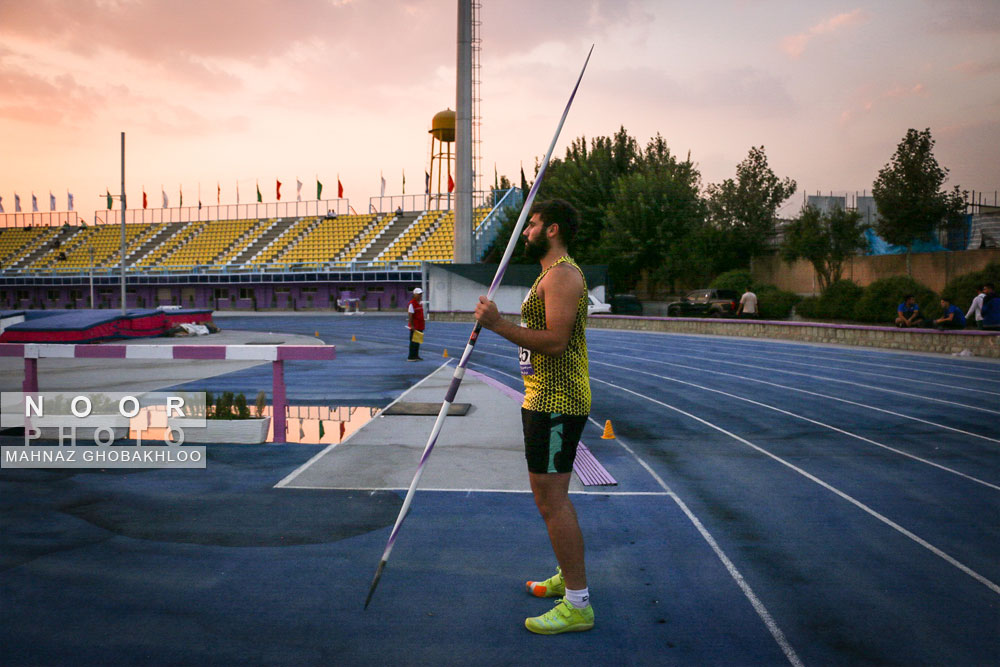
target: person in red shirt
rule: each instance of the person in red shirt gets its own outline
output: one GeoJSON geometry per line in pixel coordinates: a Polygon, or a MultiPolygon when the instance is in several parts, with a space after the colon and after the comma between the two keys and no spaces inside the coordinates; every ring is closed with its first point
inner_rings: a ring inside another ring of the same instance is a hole
{"type": "Polygon", "coordinates": [[[420,332],[421,336],[417,337],[422,340],[422,333],[425,327],[424,310],[423,311],[422,298],[423,291],[419,286],[413,290],[413,297],[408,305],[408,322],[407,327],[410,331],[409,338],[409,355],[406,361],[423,361],[419,354],[420,343],[414,340],[415,333],[420,332]]]}

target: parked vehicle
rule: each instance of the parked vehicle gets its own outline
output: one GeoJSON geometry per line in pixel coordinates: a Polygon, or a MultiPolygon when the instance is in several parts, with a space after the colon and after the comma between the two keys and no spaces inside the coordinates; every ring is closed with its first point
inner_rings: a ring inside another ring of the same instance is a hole
{"type": "Polygon", "coordinates": [[[643,307],[640,301],[633,295],[622,294],[613,296],[610,301],[611,308],[611,312],[615,314],[632,315],[643,315],[643,307]]]}
{"type": "Polygon", "coordinates": [[[613,311],[611,305],[601,301],[592,294],[589,294],[588,315],[599,314],[609,314],[613,311]]]}
{"type": "Polygon", "coordinates": [[[735,317],[738,308],[740,296],[736,291],[730,290],[705,288],[691,291],[679,301],[668,304],[667,309],[667,315],[671,317],[735,317]]]}

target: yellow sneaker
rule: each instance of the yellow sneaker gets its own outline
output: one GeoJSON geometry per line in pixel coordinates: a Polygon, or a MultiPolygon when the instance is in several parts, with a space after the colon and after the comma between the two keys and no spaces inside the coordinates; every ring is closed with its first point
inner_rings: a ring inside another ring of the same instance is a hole
{"type": "Polygon", "coordinates": [[[580,609],[575,608],[562,598],[549,612],[540,616],[525,619],[525,627],[531,632],[548,635],[570,632],[586,631],[594,627],[594,612],[591,606],[580,609]]]}
{"type": "Polygon", "coordinates": [[[526,588],[528,592],[537,597],[562,597],[565,593],[565,586],[561,570],[562,569],[557,567],[557,573],[548,579],[540,582],[530,581],[526,581],[526,588]]]}

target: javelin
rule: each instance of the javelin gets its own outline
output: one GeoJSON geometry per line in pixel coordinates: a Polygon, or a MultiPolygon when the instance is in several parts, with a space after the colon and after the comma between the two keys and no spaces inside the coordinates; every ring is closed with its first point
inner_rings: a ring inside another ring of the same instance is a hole
{"type": "MultiPolygon", "coordinates": [[[[384,570],[402,524],[407,514],[424,467],[434,447],[442,426],[463,379],[469,358],[482,328],[481,324],[477,322],[457,366],[438,415],[395,523],[389,537],[363,607],[367,609],[384,570]]],[[[503,277],[538,189],[545,173],[553,151],[585,71],[594,47],[592,45],[557,127],[543,162],[525,200],[520,214],[487,295],[487,299],[491,300],[503,277]]]]}

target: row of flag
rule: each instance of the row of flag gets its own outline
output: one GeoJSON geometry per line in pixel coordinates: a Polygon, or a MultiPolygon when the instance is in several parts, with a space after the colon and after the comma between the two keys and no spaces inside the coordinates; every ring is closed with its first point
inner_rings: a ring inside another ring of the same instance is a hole
{"type": "MultiPolygon", "coordinates": [[[[14,213],[22,213],[20,194],[14,193],[14,213]]],[[[302,201],[302,191],[304,184],[301,180],[296,179],[296,195],[297,201],[302,201]]],[[[166,191],[161,185],[162,207],[169,208],[170,200],[166,191]]],[[[317,177],[316,182],[316,200],[322,200],[323,184],[317,177]]],[[[67,211],[74,211],[74,195],[67,190],[67,211]]],[[[385,197],[387,183],[385,178],[380,172],[380,196],[385,197]]],[[[344,198],[344,187],[338,175],[337,182],[337,198],[344,198]]],[[[431,194],[430,174],[425,170],[425,194],[431,194]]],[[[106,201],[107,209],[112,209],[114,197],[107,188],[106,193],[106,201]]],[[[143,186],[142,197],[142,208],[146,209],[149,205],[149,196],[143,186]]],[[[283,183],[276,179],[276,198],[279,202],[282,197],[281,190],[283,183]]],[[[263,197],[258,180],[256,184],[256,202],[263,203],[263,197]]],[[[56,211],[56,197],[50,191],[49,195],[50,203],[50,211],[56,211]]],[[[39,212],[37,196],[32,192],[32,212],[39,212]]],[[[453,177],[449,173],[448,178],[448,193],[453,192],[455,187],[453,177]]],[[[217,204],[221,205],[221,183],[217,183],[217,204]]],[[[179,199],[178,206],[183,207],[183,189],[179,186],[179,199]]],[[[405,194],[406,179],[404,170],[402,176],[402,194],[405,194]]],[[[239,183],[236,182],[236,204],[240,203],[239,183]]],[[[199,185],[198,208],[201,209],[203,205],[199,185]]],[[[0,214],[5,213],[2,196],[0,196],[0,214]]]]}
{"type": "MultiPolygon", "coordinates": [[[[14,193],[14,213],[23,213],[22,208],[20,194],[14,193]]],[[[68,211],[74,211],[74,195],[67,190],[67,199],[68,211]]],[[[31,199],[31,204],[32,212],[39,212],[38,199],[36,195],[32,192],[31,199]]],[[[49,192],[50,207],[49,211],[56,211],[56,196],[49,192]]],[[[3,205],[3,197],[0,195],[0,214],[6,212],[3,205]]]]}

